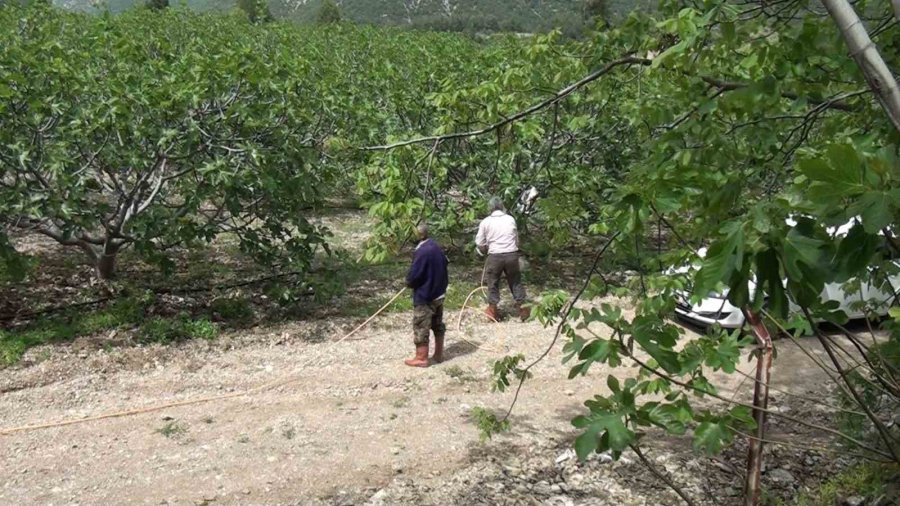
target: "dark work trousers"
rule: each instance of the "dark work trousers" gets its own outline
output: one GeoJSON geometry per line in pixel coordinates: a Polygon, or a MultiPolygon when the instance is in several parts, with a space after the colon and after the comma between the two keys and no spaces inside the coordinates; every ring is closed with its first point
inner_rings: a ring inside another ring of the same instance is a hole
{"type": "Polygon", "coordinates": [[[512,252],[510,253],[492,254],[488,255],[486,262],[485,275],[485,282],[489,289],[488,300],[489,304],[498,304],[500,300],[500,284],[501,276],[505,276],[513,297],[517,304],[525,302],[526,297],[526,293],[521,281],[521,274],[519,260],[520,252],[512,252]]]}

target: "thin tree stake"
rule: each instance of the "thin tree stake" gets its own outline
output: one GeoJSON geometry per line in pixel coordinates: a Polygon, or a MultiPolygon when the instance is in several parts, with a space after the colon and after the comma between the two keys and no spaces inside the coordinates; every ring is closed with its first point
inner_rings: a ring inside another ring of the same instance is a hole
{"type": "Polygon", "coordinates": [[[753,417],[756,422],[756,437],[749,441],[747,465],[747,474],[744,493],[744,505],[749,506],[759,506],[761,499],[761,481],[763,454],[763,444],[765,440],[766,420],[766,411],[768,407],[770,374],[773,354],[773,347],[772,340],[767,328],[757,313],[747,306],[744,313],[758,344],[758,351],[753,403],[753,417]]]}

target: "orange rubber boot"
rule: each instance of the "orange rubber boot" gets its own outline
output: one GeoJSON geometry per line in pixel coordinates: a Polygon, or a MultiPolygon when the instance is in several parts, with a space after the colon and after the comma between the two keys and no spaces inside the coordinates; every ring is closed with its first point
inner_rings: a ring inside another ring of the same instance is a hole
{"type": "Polygon", "coordinates": [[[485,311],[485,315],[490,319],[495,322],[499,322],[499,315],[496,304],[489,304],[485,311]]]}
{"type": "Polygon", "coordinates": [[[405,360],[404,363],[409,366],[414,367],[428,367],[428,354],[429,348],[427,343],[423,345],[416,345],[416,354],[414,358],[405,360]]]}
{"type": "Polygon", "coordinates": [[[522,322],[524,322],[529,319],[531,313],[530,308],[525,306],[519,305],[518,312],[519,312],[519,316],[522,322]]]}

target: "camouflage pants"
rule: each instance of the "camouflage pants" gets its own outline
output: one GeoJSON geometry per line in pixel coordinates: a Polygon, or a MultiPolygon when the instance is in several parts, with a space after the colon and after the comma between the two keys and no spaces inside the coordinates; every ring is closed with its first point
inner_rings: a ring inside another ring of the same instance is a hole
{"type": "Polygon", "coordinates": [[[443,322],[443,299],[433,301],[429,304],[418,305],[414,306],[413,315],[414,344],[421,345],[429,343],[430,331],[433,331],[436,337],[443,337],[446,331],[446,326],[443,322]]]}

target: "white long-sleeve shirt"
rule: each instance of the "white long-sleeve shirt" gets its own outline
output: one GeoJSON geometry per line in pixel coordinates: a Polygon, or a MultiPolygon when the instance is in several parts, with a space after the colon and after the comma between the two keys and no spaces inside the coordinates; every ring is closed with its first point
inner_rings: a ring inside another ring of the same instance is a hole
{"type": "Polygon", "coordinates": [[[494,211],[493,213],[481,221],[476,238],[476,245],[480,247],[488,247],[488,254],[496,254],[517,252],[518,248],[517,229],[515,219],[511,216],[502,211],[494,211]]]}

